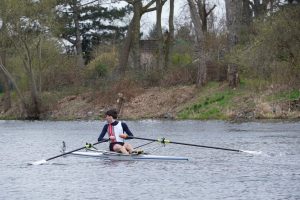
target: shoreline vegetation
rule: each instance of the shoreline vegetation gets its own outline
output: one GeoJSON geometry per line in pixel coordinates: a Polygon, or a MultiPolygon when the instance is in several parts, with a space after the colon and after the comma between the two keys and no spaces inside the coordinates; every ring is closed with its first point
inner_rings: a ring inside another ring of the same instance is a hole
{"type": "MultiPolygon", "coordinates": [[[[249,86],[249,83],[241,83],[240,87],[236,89],[230,89],[226,83],[210,82],[204,87],[200,89],[194,85],[190,85],[169,87],[153,87],[145,89],[136,87],[119,92],[117,95],[108,95],[92,92],[83,92],[77,91],[73,94],[63,94],[45,93],[43,98],[48,99],[48,104],[42,113],[41,120],[94,120],[101,119],[106,109],[115,108],[120,112],[120,118],[126,120],[151,119],[197,120],[214,120],[237,121],[276,120],[300,120],[300,90],[287,91],[285,87],[265,86],[265,89],[255,90],[253,86],[249,86]]],[[[9,119],[22,119],[20,111],[17,102],[9,111],[0,113],[0,119],[4,120],[9,119]]]]}

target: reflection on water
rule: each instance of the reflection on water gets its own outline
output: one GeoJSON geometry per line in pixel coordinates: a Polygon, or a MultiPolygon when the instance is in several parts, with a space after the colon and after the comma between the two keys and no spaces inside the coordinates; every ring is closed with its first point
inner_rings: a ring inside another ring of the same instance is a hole
{"type": "MultiPolygon", "coordinates": [[[[31,122],[17,121],[0,121],[0,186],[1,190],[0,199],[10,200],[21,199],[33,200],[38,199],[48,200],[59,199],[157,199],[163,200],[168,199],[260,199],[300,199],[300,123],[295,122],[273,123],[263,123],[255,122],[234,124],[220,121],[171,121],[146,120],[127,122],[135,136],[157,139],[163,137],[173,141],[210,146],[244,150],[251,152],[243,153],[170,144],[165,146],[155,143],[144,146],[144,150],[159,155],[183,156],[191,159],[187,162],[152,162],[148,161],[132,162],[111,161],[91,158],[67,157],[54,159],[40,166],[29,166],[28,163],[47,158],[60,154],[62,141],[66,142],[68,151],[82,147],[87,142],[92,143],[96,141],[104,122],[89,121],[55,122],[35,121],[31,122]]],[[[129,140],[135,146],[139,146],[147,141],[129,140]]],[[[101,144],[96,147],[102,149],[108,149],[107,144],[101,144]]]]}

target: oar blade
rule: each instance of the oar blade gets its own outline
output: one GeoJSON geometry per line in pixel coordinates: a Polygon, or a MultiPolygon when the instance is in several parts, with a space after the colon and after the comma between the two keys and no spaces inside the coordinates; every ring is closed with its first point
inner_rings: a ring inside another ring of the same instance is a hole
{"type": "Polygon", "coordinates": [[[41,160],[37,161],[34,162],[28,164],[32,165],[41,165],[47,162],[46,160],[41,160]]]}
{"type": "Polygon", "coordinates": [[[248,153],[248,154],[259,155],[263,153],[260,151],[253,151],[245,150],[241,150],[241,152],[248,153]]]}

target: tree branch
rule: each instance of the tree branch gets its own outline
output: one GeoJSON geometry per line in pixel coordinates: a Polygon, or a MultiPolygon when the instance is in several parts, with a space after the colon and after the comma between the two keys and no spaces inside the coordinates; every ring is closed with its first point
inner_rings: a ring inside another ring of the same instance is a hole
{"type": "MultiPolygon", "coordinates": [[[[149,12],[155,11],[156,10],[156,6],[152,8],[148,8],[153,5],[156,1],[157,0],[153,0],[150,2],[142,8],[142,14],[149,12]]],[[[167,1],[168,0],[163,0],[161,4],[162,6],[163,8],[163,6],[167,1]]]]}
{"type": "Polygon", "coordinates": [[[206,14],[206,16],[209,16],[212,11],[216,8],[216,5],[214,5],[213,8],[210,9],[206,14]]]}
{"type": "Polygon", "coordinates": [[[146,10],[156,2],[156,0],[153,0],[151,1],[146,5],[143,7],[143,10],[146,10]]]}

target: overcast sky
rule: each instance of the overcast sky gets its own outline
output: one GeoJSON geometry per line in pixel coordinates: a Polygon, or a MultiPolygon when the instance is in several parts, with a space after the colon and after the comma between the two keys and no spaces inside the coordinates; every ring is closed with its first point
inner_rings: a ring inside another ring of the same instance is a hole
{"type": "MultiPolygon", "coordinates": [[[[189,10],[187,4],[187,0],[175,0],[174,6],[175,14],[174,18],[175,28],[179,25],[184,23],[184,21],[189,21],[189,10]]],[[[144,14],[141,21],[141,30],[144,34],[145,37],[147,35],[149,31],[156,22],[156,13],[154,10],[153,12],[144,14]]],[[[214,12],[218,17],[219,19],[223,17],[225,10],[224,0],[209,0],[210,4],[209,8],[211,8],[215,3],[217,6],[214,11],[214,12]]],[[[168,0],[164,6],[163,5],[162,19],[162,23],[163,27],[167,28],[168,26],[169,6],[169,2],[168,0]]],[[[119,7],[120,6],[128,4],[123,1],[118,3],[119,7]]],[[[0,29],[2,25],[2,22],[0,19],[0,29]]],[[[111,3],[107,3],[108,6],[111,3]]]]}
{"type": "MultiPolygon", "coordinates": [[[[175,0],[174,7],[175,16],[174,17],[174,22],[175,26],[184,23],[184,21],[187,21],[186,18],[190,18],[189,15],[189,9],[187,5],[187,0],[175,0]]],[[[156,13],[154,10],[153,12],[144,14],[141,21],[141,31],[147,34],[152,27],[152,25],[156,23],[156,13]]],[[[211,8],[215,3],[217,6],[214,10],[214,12],[217,16],[219,21],[224,15],[225,11],[225,7],[224,0],[210,0],[209,3],[210,3],[209,8],[211,8]]],[[[169,6],[169,1],[167,1],[163,8],[162,17],[162,25],[167,28],[168,26],[169,6]]]]}

